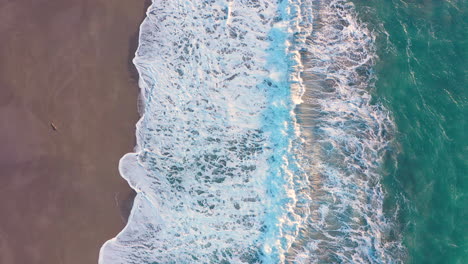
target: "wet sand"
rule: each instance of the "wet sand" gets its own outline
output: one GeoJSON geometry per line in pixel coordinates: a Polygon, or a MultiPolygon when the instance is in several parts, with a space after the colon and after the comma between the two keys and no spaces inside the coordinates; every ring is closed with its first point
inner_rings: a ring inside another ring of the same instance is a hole
{"type": "Polygon", "coordinates": [[[97,263],[99,249],[104,242],[114,236],[124,227],[133,196],[133,192],[119,175],[117,169],[119,157],[133,149],[135,124],[138,118],[136,102],[138,92],[135,69],[130,61],[136,48],[138,28],[144,16],[148,0],[0,0],[0,232],[0,263],[17,264],[80,264],[97,263]],[[51,122],[59,129],[54,131],[51,122]]]}

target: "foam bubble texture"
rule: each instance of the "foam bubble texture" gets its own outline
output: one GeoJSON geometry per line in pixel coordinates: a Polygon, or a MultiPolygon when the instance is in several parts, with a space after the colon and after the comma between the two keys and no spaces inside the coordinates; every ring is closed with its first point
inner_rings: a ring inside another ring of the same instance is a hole
{"type": "Polygon", "coordinates": [[[278,262],[297,232],[302,217],[289,211],[297,201],[292,185],[293,173],[289,171],[286,154],[291,141],[287,135],[295,133],[291,117],[293,107],[289,84],[291,74],[288,70],[288,41],[292,35],[289,31],[290,24],[284,22],[290,11],[279,12],[277,1],[221,1],[217,0],[171,1],[155,0],[147,13],[147,17],[141,26],[139,47],[134,62],[140,73],[141,96],[144,106],[143,115],[137,126],[137,153],[128,154],[122,158],[120,165],[121,174],[138,193],[126,228],[115,238],[107,242],[101,250],[100,263],[239,263],[278,262]],[[273,100],[270,94],[283,95],[273,100]]]}
{"type": "Polygon", "coordinates": [[[310,165],[309,170],[311,204],[308,224],[301,228],[300,235],[289,251],[287,259],[292,263],[399,263],[405,255],[401,240],[392,223],[392,216],[385,216],[383,210],[384,192],[380,182],[384,173],[382,166],[384,158],[389,156],[394,132],[394,124],[384,107],[371,101],[370,90],[373,86],[372,66],[377,58],[374,48],[374,37],[364,24],[359,23],[353,6],[350,2],[342,0],[313,1],[313,28],[303,52],[303,60],[304,70],[302,76],[305,91],[302,99],[304,103],[298,107],[298,113],[303,133],[306,151],[303,156],[308,157],[310,165]]]}
{"type": "Polygon", "coordinates": [[[391,239],[392,221],[383,214],[382,161],[388,155],[394,129],[389,113],[380,105],[371,103],[372,67],[376,58],[373,44],[374,36],[357,19],[352,5],[342,0],[237,0],[154,0],[140,29],[140,41],[134,62],[140,74],[142,117],[138,123],[136,152],[125,155],[119,165],[120,173],[138,193],[127,225],[117,237],[106,242],[101,249],[99,264],[182,263],[398,263],[403,251],[399,238],[391,239]]]}

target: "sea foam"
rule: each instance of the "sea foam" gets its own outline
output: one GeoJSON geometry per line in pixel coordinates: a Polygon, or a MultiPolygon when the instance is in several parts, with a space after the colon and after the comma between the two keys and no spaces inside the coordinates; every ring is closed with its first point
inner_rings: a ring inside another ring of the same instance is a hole
{"type": "Polygon", "coordinates": [[[125,155],[120,162],[120,173],[138,193],[126,228],[115,238],[107,242],[101,250],[99,263],[249,263],[281,261],[290,242],[287,238],[293,238],[302,218],[290,211],[297,199],[292,187],[294,174],[285,163],[288,148],[291,140],[288,135],[294,132],[290,117],[293,109],[289,86],[288,57],[289,24],[287,20],[288,11],[281,11],[276,1],[154,1],[140,30],[140,43],[134,61],[140,74],[141,97],[144,104],[144,113],[137,126],[137,152],[125,155]]]}
{"type": "Polygon", "coordinates": [[[302,97],[303,103],[298,106],[297,113],[304,141],[304,158],[309,160],[310,215],[307,220],[307,224],[301,227],[300,234],[288,253],[287,260],[296,263],[401,263],[405,256],[405,250],[401,242],[401,235],[397,232],[393,219],[395,215],[385,216],[383,206],[385,194],[381,181],[385,173],[382,163],[396,154],[393,148],[394,123],[389,113],[382,104],[372,101],[370,94],[375,78],[372,68],[377,58],[374,43],[375,36],[367,28],[365,24],[360,23],[352,3],[342,0],[330,0],[328,1],[312,1],[313,29],[302,54],[304,69],[301,75],[305,91],[302,97]]]}
{"type": "Polygon", "coordinates": [[[359,261],[375,263],[394,259],[386,256],[388,244],[383,237],[388,225],[382,211],[383,192],[380,183],[379,167],[392,131],[392,123],[385,110],[371,104],[368,89],[371,82],[367,74],[373,62],[372,35],[355,20],[352,6],[342,1],[311,1],[287,0],[231,1],[212,0],[170,1],[154,0],[140,29],[139,45],[134,61],[140,76],[142,116],[137,125],[137,146],[134,153],[127,154],[120,160],[119,171],[137,193],[129,220],[124,230],[102,246],[99,264],[140,263],[314,263],[359,261]]]}

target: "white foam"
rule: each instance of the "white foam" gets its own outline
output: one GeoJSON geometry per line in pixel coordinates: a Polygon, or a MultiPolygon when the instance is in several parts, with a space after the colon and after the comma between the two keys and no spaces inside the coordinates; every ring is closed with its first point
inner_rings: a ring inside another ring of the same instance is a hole
{"type": "Polygon", "coordinates": [[[144,106],[142,118],[137,125],[137,152],[123,156],[119,167],[121,174],[138,193],[127,226],[117,237],[106,242],[101,249],[99,264],[140,263],[269,263],[391,262],[397,259],[392,249],[401,246],[399,241],[387,241],[385,233],[391,226],[382,213],[381,162],[391,139],[393,124],[383,106],[371,104],[368,88],[373,85],[366,72],[373,64],[375,57],[372,34],[362,25],[357,22],[352,5],[342,0],[333,1],[219,0],[168,1],[154,0],[140,29],[140,44],[134,60],[140,75],[141,100],[144,106]],[[294,109],[297,104],[300,121],[297,125],[294,109]]]}
{"type": "Polygon", "coordinates": [[[339,0],[313,1],[314,28],[304,48],[303,64],[304,70],[302,75],[305,92],[298,113],[304,137],[305,151],[303,156],[310,159],[310,216],[307,224],[301,228],[300,234],[288,254],[287,259],[299,263],[401,263],[404,253],[399,236],[392,238],[388,235],[394,226],[389,218],[383,214],[384,193],[380,182],[383,175],[382,162],[391,145],[394,128],[393,122],[382,105],[371,103],[370,90],[373,84],[372,67],[376,58],[374,47],[374,36],[366,27],[357,20],[353,5],[349,1],[339,0]]]}
{"type": "Polygon", "coordinates": [[[277,142],[273,140],[277,133],[286,137],[292,127],[289,115],[279,116],[275,120],[284,125],[265,125],[265,115],[274,115],[278,108],[291,112],[286,62],[288,30],[277,18],[279,8],[275,1],[166,1],[154,0],[140,29],[140,44],[134,60],[140,75],[141,96],[144,103],[143,115],[137,126],[137,153],[128,154],[121,159],[120,168],[122,175],[138,193],[126,228],[115,238],[107,242],[101,249],[100,263],[218,263],[225,261],[232,263],[251,263],[282,258],[284,249],[280,235],[293,239],[295,232],[286,230],[301,218],[286,210],[294,206],[296,194],[288,189],[293,176],[283,164],[290,139],[277,142]],[[282,54],[278,47],[268,50],[272,40],[270,34],[273,27],[281,28],[287,38],[278,40],[284,48],[282,54]],[[287,96],[272,103],[268,89],[276,89],[287,96]],[[275,58],[283,68],[272,65],[268,60],[278,52],[280,57],[275,58]],[[265,238],[267,232],[276,236],[269,240],[265,238]],[[276,165],[272,166],[270,159],[277,159],[276,165]],[[283,214],[290,217],[282,219],[283,214]]]}

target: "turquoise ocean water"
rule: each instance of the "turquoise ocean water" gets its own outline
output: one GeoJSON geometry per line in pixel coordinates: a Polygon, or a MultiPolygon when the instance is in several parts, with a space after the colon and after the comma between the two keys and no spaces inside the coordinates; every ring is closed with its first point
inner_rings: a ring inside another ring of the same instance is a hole
{"type": "Polygon", "coordinates": [[[403,242],[408,251],[408,263],[468,263],[468,174],[467,157],[468,129],[467,125],[468,63],[468,1],[463,0],[443,1],[436,0],[418,1],[390,0],[388,1],[355,1],[361,19],[367,23],[377,34],[376,47],[380,58],[375,68],[378,79],[375,86],[374,96],[382,101],[392,114],[397,128],[396,140],[398,155],[393,159],[387,161],[388,176],[385,180],[385,187],[388,192],[385,204],[388,214],[398,206],[400,231],[403,235],[403,242]]]}

